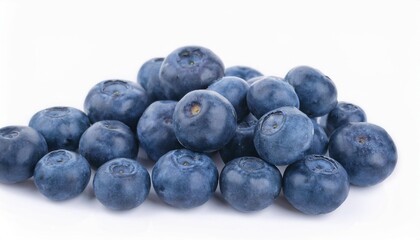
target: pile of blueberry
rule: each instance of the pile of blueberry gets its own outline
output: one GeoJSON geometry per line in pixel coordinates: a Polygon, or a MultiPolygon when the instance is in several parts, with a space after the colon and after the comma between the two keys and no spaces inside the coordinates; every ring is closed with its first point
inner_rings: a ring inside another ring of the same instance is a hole
{"type": "Polygon", "coordinates": [[[83,111],[70,107],[53,107],[37,112],[30,120],[28,126],[9,126],[0,129],[0,182],[6,184],[18,183],[33,177],[37,189],[50,200],[61,201],[74,198],[83,192],[91,179],[91,169],[95,170],[93,188],[96,198],[106,207],[116,210],[125,210],[137,207],[147,198],[152,184],[157,196],[164,202],[176,208],[191,208],[200,206],[210,199],[218,186],[225,201],[238,211],[247,212],[264,209],[274,202],[283,190],[284,196],[293,207],[306,214],[323,214],[333,211],[346,200],[351,185],[365,187],[380,183],[392,173],[397,161],[396,145],[383,128],[367,122],[365,112],[358,106],[345,102],[337,102],[337,90],[331,79],[318,70],[307,66],[301,66],[291,69],[284,78],[263,75],[253,68],[238,66],[225,69],[221,60],[209,49],[197,46],[186,46],[175,50],[165,58],[154,58],[144,63],[139,70],[137,83],[123,80],[109,80],[98,83],[86,95],[83,111]],[[155,163],[150,176],[146,168],[136,161],[139,147],[145,151],[149,159],[155,163]],[[220,174],[211,156],[218,152],[225,165],[220,174]],[[287,166],[282,176],[278,166],[287,166]]]}

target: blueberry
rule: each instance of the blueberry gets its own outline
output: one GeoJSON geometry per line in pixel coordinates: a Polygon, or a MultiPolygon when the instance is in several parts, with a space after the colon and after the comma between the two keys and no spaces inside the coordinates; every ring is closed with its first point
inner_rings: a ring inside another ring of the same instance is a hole
{"type": "Polygon", "coordinates": [[[209,200],[217,188],[218,180],[218,171],[212,159],[206,155],[198,153],[185,149],[177,149],[169,152],[160,158],[152,170],[152,180],[153,186],[159,198],[166,203],[177,208],[192,208],[200,206],[209,200]]]}
{"type": "Polygon", "coordinates": [[[156,162],[159,158],[171,150],[183,148],[177,139],[174,132],[173,119],[173,115],[177,102],[168,100],[164,100],[162,101],[157,101],[151,104],[145,111],[139,121],[137,128],[137,135],[140,142],[140,146],[144,149],[150,159],[156,162]]]}
{"type": "Polygon", "coordinates": [[[106,207],[113,210],[127,210],[135,208],[144,202],[149,193],[151,185],[149,173],[142,165],[134,160],[125,158],[117,158],[106,163],[101,166],[96,173],[93,182],[93,187],[96,198],[106,207]]]}
{"type": "Polygon", "coordinates": [[[310,117],[317,117],[322,116],[330,112],[337,104],[337,91],[335,86],[331,79],[318,70],[307,66],[299,66],[290,70],[285,77],[285,80],[291,84],[295,89],[300,101],[300,110],[310,117]]]}
{"type": "Polygon", "coordinates": [[[288,106],[299,108],[299,99],[292,86],[279,77],[270,76],[262,78],[251,85],[247,95],[247,103],[250,110],[252,114],[258,118],[262,116],[266,113],[270,111],[281,107],[288,106]]]}
{"type": "Polygon", "coordinates": [[[261,158],[270,163],[276,165],[288,165],[300,159],[304,156],[305,152],[311,145],[314,133],[314,129],[312,121],[303,113],[296,108],[292,107],[282,107],[269,112],[260,118],[255,130],[254,143],[257,151],[261,158]]]}
{"type": "Polygon", "coordinates": [[[233,159],[241,157],[248,156],[258,157],[258,154],[255,148],[254,143],[254,131],[258,121],[252,114],[249,114],[242,122],[238,124],[235,134],[228,144],[223,147],[219,152],[222,159],[225,164],[233,159]]]}
{"type": "Polygon", "coordinates": [[[312,120],[312,121],[314,128],[314,134],[312,142],[310,148],[306,151],[306,155],[316,154],[321,155],[325,155],[328,149],[328,147],[329,139],[323,127],[319,125],[316,121],[312,120]]]}
{"type": "Polygon", "coordinates": [[[216,92],[208,90],[194,90],[183,97],[177,104],[175,109],[173,118],[175,134],[180,143],[186,148],[198,152],[211,152],[219,150],[229,142],[234,135],[237,125],[236,115],[235,110],[231,103],[224,97],[216,92]]]}
{"type": "Polygon", "coordinates": [[[128,158],[132,159],[137,156],[138,148],[138,144],[135,136],[128,126],[116,120],[106,120],[97,122],[85,131],[80,140],[79,147],[79,151],[89,162],[92,167],[97,169],[106,162],[116,158],[128,158]]]}
{"type": "Polygon", "coordinates": [[[209,86],[207,89],[212,90],[217,92],[226,98],[232,104],[235,109],[237,116],[237,120],[240,121],[249,114],[247,103],[247,99],[246,98],[249,87],[248,83],[242,79],[237,77],[227,76],[229,77],[224,77],[209,86]]]}
{"type": "Polygon", "coordinates": [[[397,160],[397,149],[390,135],[382,128],[376,125],[369,123],[360,123],[349,123],[341,127],[335,131],[330,138],[329,149],[330,156],[342,164],[348,173],[351,184],[364,187],[378,184],[388,177],[394,170],[397,160]]]}
{"type": "Polygon", "coordinates": [[[257,70],[247,66],[231,66],[233,67],[226,68],[225,71],[225,76],[233,76],[241,78],[245,80],[247,80],[251,79],[255,77],[256,77],[264,75],[258,71],[257,70]]]}
{"type": "Polygon", "coordinates": [[[280,171],[274,166],[265,162],[259,158],[251,157],[241,157],[228,162],[223,169],[220,176],[220,188],[223,198],[236,210],[244,212],[248,212],[261,210],[269,206],[276,200],[280,193],[281,189],[281,183],[282,179],[280,171]]]}
{"type": "Polygon", "coordinates": [[[159,74],[160,68],[164,59],[165,58],[157,57],[159,58],[154,58],[150,59],[144,63],[143,64],[140,68],[138,72],[137,79],[137,83],[141,85],[146,91],[148,91],[148,87],[151,82],[155,81],[155,79],[159,78],[159,74]]]}
{"type": "Polygon", "coordinates": [[[70,107],[51,107],[37,112],[31,119],[28,125],[41,133],[47,142],[49,151],[60,149],[64,149],[72,151],[76,151],[78,148],[81,135],[87,130],[90,125],[89,119],[85,113],[77,109],[70,107]]]}
{"type": "Polygon", "coordinates": [[[366,115],[363,109],[356,105],[350,103],[344,102],[339,102],[335,108],[327,115],[326,124],[327,133],[332,134],[333,131],[339,127],[344,125],[350,122],[366,122],[367,120],[366,115]]]}
{"type": "Polygon", "coordinates": [[[219,57],[215,55],[212,51],[206,48],[198,46],[187,46],[176,49],[167,56],[162,64],[160,71],[160,77],[164,94],[166,99],[175,100],[181,99],[184,95],[193,90],[204,89],[208,87],[211,83],[224,76],[224,66],[219,57]]]}
{"type": "Polygon", "coordinates": [[[159,72],[162,64],[165,58],[152,58],[144,63],[140,68],[137,77],[137,82],[145,89],[150,101],[159,100],[163,100],[163,91],[160,80],[159,76],[159,72]]]}
{"type": "Polygon", "coordinates": [[[79,154],[66,150],[57,150],[49,153],[42,158],[37,164],[35,168],[34,177],[35,185],[42,194],[48,198],[55,201],[61,201],[73,198],[81,194],[86,187],[90,179],[91,171],[89,164],[85,158],[79,154]]]}
{"type": "Polygon", "coordinates": [[[0,182],[8,184],[22,182],[33,176],[34,169],[36,164],[48,151],[47,143],[42,135],[32,128],[24,126],[7,126],[9,127],[0,128],[0,182]]]}
{"type": "Polygon", "coordinates": [[[139,119],[143,112],[147,107],[149,103],[148,97],[144,89],[136,83],[122,80],[106,80],[95,85],[89,92],[84,101],[84,109],[90,120],[93,123],[103,120],[117,120],[124,123],[134,130],[136,127],[139,119]]]}
{"type": "Polygon", "coordinates": [[[350,186],[347,174],[343,167],[339,163],[333,159],[322,155],[309,155],[302,159],[288,166],[285,171],[283,177],[283,192],[286,199],[293,207],[306,214],[315,215],[328,213],[333,211],[339,207],[344,202],[348,195],[350,186]]]}

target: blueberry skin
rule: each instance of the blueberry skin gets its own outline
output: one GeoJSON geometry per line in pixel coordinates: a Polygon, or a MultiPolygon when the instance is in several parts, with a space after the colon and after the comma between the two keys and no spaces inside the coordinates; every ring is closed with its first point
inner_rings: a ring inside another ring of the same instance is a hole
{"type": "Polygon", "coordinates": [[[330,78],[318,70],[307,66],[299,66],[292,69],[286,74],[285,79],[288,82],[293,86],[300,100],[300,110],[310,117],[317,117],[322,116],[330,112],[337,104],[337,91],[335,85],[330,78]]]}
{"type": "Polygon", "coordinates": [[[159,158],[171,150],[183,148],[177,139],[175,135],[173,123],[173,115],[177,102],[169,100],[165,100],[161,101],[157,101],[151,104],[145,111],[139,121],[137,128],[137,135],[141,146],[145,151],[150,159],[156,162],[159,158]]]}
{"type": "Polygon", "coordinates": [[[242,122],[238,124],[235,134],[228,144],[221,149],[219,151],[221,158],[225,164],[232,160],[236,158],[247,156],[259,157],[254,145],[254,133],[258,120],[250,113],[242,122]]]}
{"type": "Polygon", "coordinates": [[[175,134],[179,142],[186,148],[198,152],[211,152],[219,150],[231,140],[235,133],[237,126],[236,113],[234,108],[228,100],[217,92],[206,90],[194,90],[183,97],[176,105],[173,117],[175,134]]]}
{"type": "Polygon", "coordinates": [[[64,149],[72,151],[76,151],[78,149],[80,137],[89,128],[90,124],[89,119],[85,113],[75,108],[69,107],[51,107],[38,112],[30,119],[29,126],[41,133],[47,142],[49,151],[52,151],[60,149],[64,149]]]}
{"type": "Polygon", "coordinates": [[[327,115],[326,126],[327,131],[330,135],[336,129],[350,122],[366,122],[367,118],[365,113],[363,109],[356,105],[350,103],[344,102],[338,102],[337,106],[327,115]]]}
{"type": "Polygon", "coordinates": [[[79,151],[88,161],[93,168],[97,169],[103,164],[115,158],[128,158],[132,159],[137,156],[138,148],[138,144],[134,134],[127,125],[115,120],[98,121],[85,131],[80,140],[79,147],[79,151]]]}
{"type": "Polygon", "coordinates": [[[162,64],[165,58],[157,57],[159,58],[153,58],[145,62],[140,68],[138,72],[137,78],[137,82],[145,89],[148,96],[151,102],[164,99],[160,80],[159,76],[159,72],[162,64]]]}
{"type": "Polygon", "coordinates": [[[314,128],[314,134],[312,142],[310,148],[306,151],[305,155],[317,154],[320,155],[325,155],[328,149],[329,138],[325,131],[323,127],[316,122],[317,121],[313,120],[312,121],[314,128]]]}
{"type": "Polygon", "coordinates": [[[89,92],[84,101],[84,109],[90,120],[93,123],[104,120],[117,120],[124,123],[134,130],[136,127],[140,117],[149,104],[149,100],[145,90],[137,83],[121,80],[106,80],[95,85],[89,92]]]}
{"type": "Polygon", "coordinates": [[[267,76],[259,76],[252,78],[248,80],[247,81],[247,82],[250,86],[254,84],[256,82],[265,78],[267,76]]]}
{"type": "Polygon", "coordinates": [[[26,180],[33,176],[34,169],[36,164],[48,151],[47,143],[42,135],[33,128],[24,126],[8,126],[0,129],[0,182],[6,184],[12,184],[25,181],[26,180]]]}
{"type": "Polygon", "coordinates": [[[283,177],[283,192],[285,197],[290,204],[298,210],[306,214],[312,215],[325,214],[333,211],[339,207],[344,202],[348,195],[350,187],[349,180],[346,171],[338,162],[331,158],[320,155],[309,155],[302,159],[288,166],[285,171],[283,177]]]}
{"type": "Polygon", "coordinates": [[[250,86],[247,96],[247,103],[250,110],[252,114],[258,118],[260,118],[265,114],[270,111],[281,107],[288,106],[299,108],[299,99],[295,91],[291,85],[280,78],[272,76],[262,78],[250,86]]]}
{"type": "Polygon", "coordinates": [[[146,91],[148,91],[148,87],[150,83],[160,76],[159,75],[160,68],[164,59],[165,58],[159,57],[155,58],[150,59],[144,63],[143,64],[140,68],[138,72],[137,79],[137,83],[141,85],[146,91]]]}
{"type": "Polygon", "coordinates": [[[228,162],[223,169],[220,175],[220,188],[223,198],[235,209],[242,212],[249,212],[262,210],[272,204],[279,196],[281,189],[282,176],[279,170],[274,166],[256,157],[241,157],[228,162]]]}
{"type": "Polygon", "coordinates": [[[185,149],[177,149],[169,152],[160,158],[152,170],[152,180],[153,186],[159,198],[166,203],[174,207],[187,209],[197,207],[208,201],[216,190],[218,182],[218,171],[212,159],[206,155],[198,153],[185,149]]]}
{"type": "Polygon", "coordinates": [[[296,108],[292,107],[282,107],[269,112],[260,118],[256,127],[254,137],[254,144],[257,151],[261,158],[274,165],[288,165],[302,158],[307,150],[311,145],[314,133],[314,128],[311,120],[303,113],[296,108]]]}
{"type": "Polygon", "coordinates": [[[223,96],[232,104],[235,109],[238,121],[240,121],[249,114],[249,110],[247,105],[247,101],[246,97],[248,92],[249,86],[247,82],[242,79],[237,77],[228,76],[222,78],[208,87],[208,90],[212,90],[217,92],[223,96]]]}
{"type": "Polygon", "coordinates": [[[84,157],[77,153],[66,150],[57,150],[49,153],[42,158],[36,165],[34,175],[34,182],[39,191],[50,200],[59,201],[67,200],[75,197],[81,194],[84,190],[89,182],[91,174],[91,170],[88,162],[84,157]]]}
{"type": "Polygon", "coordinates": [[[127,210],[132,209],[142,204],[148,196],[151,185],[150,176],[147,170],[141,164],[134,160],[125,158],[117,158],[106,163],[101,166],[96,173],[93,182],[93,188],[96,198],[106,207],[113,210],[127,210]]]}
{"type": "Polygon", "coordinates": [[[397,149],[390,135],[382,128],[372,123],[349,123],[341,127],[335,131],[330,138],[329,147],[329,155],[341,163],[348,173],[351,184],[362,187],[371,186],[380,183],[390,175],[393,171],[397,162],[397,149]]]}
{"type": "Polygon", "coordinates": [[[251,79],[255,77],[262,76],[263,74],[255,69],[247,66],[233,66],[225,69],[225,76],[233,76],[238,77],[242,79],[247,80],[251,79]]]}
{"type": "Polygon", "coordinates": [[[186,94],[191,91],[199,89],[205,89],[213,82],[224,76],[224,66],[220,58],[210,50],[206,48],[198,46],[187,46],[176,49],[167,56],[162,64],[159,75],[160,77],[165,98],[171,100],[179,100],[186,94]]]}

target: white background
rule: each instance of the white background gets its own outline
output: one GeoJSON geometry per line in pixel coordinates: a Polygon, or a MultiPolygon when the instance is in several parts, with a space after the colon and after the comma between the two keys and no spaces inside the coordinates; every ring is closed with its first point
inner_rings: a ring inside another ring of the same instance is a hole
{"type": "Polygon", "coordinates": [[[332,78],[338,89],[339,99],[359,104],[367,113],[369,121],[385,128],[397,143],[399,158],[395,171],[384,183],[368,188],[352,188],[346,202],[334,212],[324,216],[306,216],[294,210],[281,197],[275,204],[260,212],[249,214],[236,212],[222,201],[219,193],[203,206],[190,210],[179,210],[166,206],[152,193],[140,207],[128,212],[113,212],[106,209],[93,197],[91,186],[80,196],[70,201],[58,203],[49,201],[38,192],[31,181],[15,185],[0,185],[0,234],[2,239],[79,239],[83,238],[120,239],[285,239],[420,239],[419,223],[420,219],[420,126],[419,110],[420,82],[420,1],[263,1],[167,1],[38,1],[0,0],[0,127],[11,125],[26,125],[34,113],[45,108],[60,105],[82,108],[85,95],[91,87],[99,81],[115,78],[134,80],[141,64],[152,57],[163,57],[178,47],[191,44],[208,47],[221,57],[227,67],[238,64],[252,66],[267,75],[284,76],[291,67],[304,64],[318,68],[332,78]]]}

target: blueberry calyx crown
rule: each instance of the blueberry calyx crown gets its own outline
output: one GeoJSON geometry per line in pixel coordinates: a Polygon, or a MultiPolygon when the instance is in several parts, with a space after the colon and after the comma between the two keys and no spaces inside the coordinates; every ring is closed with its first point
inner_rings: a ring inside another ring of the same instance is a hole
{"type": "Polygon", "coordinates": [[[188,168],[193,167],[196,165],[197,165],[198,156],[193,156],[189,154],[180,154],[182,155],[175,156],[174,161],[175,159],[175,163],[183,168],[188,168]]]}
{"type": "Polygon", "coordinates": [[[195,101],[186,106],[185,109],[186,115],[189,117],[193,117],[199,115],[202,109],[202,107],[200,103],[195,101]]]}
{"type": "Polygon", "coordinates": [[[165,117],[163,120],[164,123],[169,125],[173,123],[173,119],[170,117],[165,117]]]}
{"type": "Polygon", "coordinates": [[[19,129],[12,127],[8,128],[3,128],[0,132],[0,136],[7,139],[12,139],[18,137],[20,133],[19,129]]]}
{"type": "Polygon", "coordinates": [[[62,117],[66,115],[70,112],[70,109],[67,107],[53,107],[51,108],[50,108],[45,111],[45,115],[51,118],[58,118],[62,117]]]}
{"type": "Polygon", "coordinates": [[[356,138],[356,141],[360,144],[364,144],[368,141],[368,137],[363,135],[359,136],[356,138]]]}
{"type": "Polygon", "coordinates": [[[70,160],[71,158],[70,154],[67,151],[63,150],[55,150],[57,151],[50,152],[48,155],[48,156],[45,161],[46,165],[50,165],[48,166],[55,165],[59,165],[64,163],[70,160]]]}
{"type": "Polygon", "coordinates": [[[264,168],[264,163],[256,158],[252,157],[245,157],[241,158],[238,164],[243,170],[250,172],[256,171],[264,168]]]}
{"type": "Polygon", "coordinates": [[[102,124],[103,127],[107,129],[112,130],[118,129],[118,127],[116,125],[109,121],[104,121],[102,124]]]}
{"type": "Polygon", "coordinates": [[[129,161],[119,161],[121,162],[112,163],[109,167],[109,171],[113,176],[120,177],[126,177],[134,175],[136,172],[136,168],[133,163],[132,163],[129,161]]]}
{"type": "Polygon", "coordinates": [[[191,113],[193,116],[197,115],[201,112],[201,108],[200,104],[196,103],[192,103],[194,104],[191,106],[191,113]]]}
{"type": "Polygon", "coordinates": [[[129,89],[129,85],[125,81],[121,80],[108,80],[103,83],[102,92],[108,95],[115,97],[117,97],[121,95],[128,89],[129,89]]]}
{"type": "Polygon", "coordinates": [[[336,162],[332,159],[328,157],[320,155],[312,155],[305,158],[305,165],[313,172],[321,174],[333,174],[337,172],[338,171],[338,167],[336,162]]]}
{"type": "Polygon", "coordinates": [[[349,103],[347,103],[342,105],[341,104],[340,108],[348,112],[353,112],[359,109],[358,107],[353,104],[349,103]]]}
{"type": "Polygon", "coordinates": [[[178,54],[179,58],[179,64],[184,67],[192,67],[196,65],[200,62],[203,57],[203,52],[199,50],[201,49],[185,49],[178,54]]]}
{"type": "Polygon", "coordinates": [[[279,131],[282,127],[284,123],[285,119],[285,117],[282,111],[275,111],[277,112],[273,112],[268,115],[264,117],[262,124],[260,127],[263,133],[267,135],[271,135],[279,131]]]}

